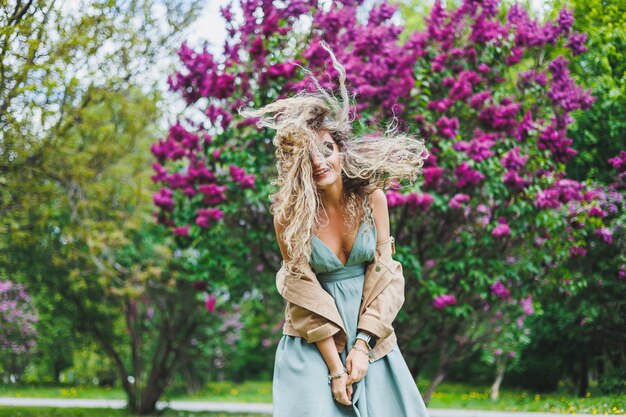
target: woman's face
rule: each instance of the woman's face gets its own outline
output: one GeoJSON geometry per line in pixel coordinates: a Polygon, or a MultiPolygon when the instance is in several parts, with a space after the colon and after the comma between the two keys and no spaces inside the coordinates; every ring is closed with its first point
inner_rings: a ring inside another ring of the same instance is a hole
{"type": "Polygon", "coordinates": [[[321,148],[320,152],[314,145],[311,154],[311,162],[313,170],[313,179],[318,189],[322,189],[327,188],[338,181],[341,181],[341,170],[339,154],[339,147],[332,139],[329,132],[325,131],[320,137],[321,148]]]}

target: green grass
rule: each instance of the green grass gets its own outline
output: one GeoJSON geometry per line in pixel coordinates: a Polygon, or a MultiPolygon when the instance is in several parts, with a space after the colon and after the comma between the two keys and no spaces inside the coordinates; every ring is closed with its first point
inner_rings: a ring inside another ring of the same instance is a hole
{"type": "Polygon", "coordinates": [[[78,398],[82,399],[86,398],[91,399],[127,399],[124,391],[120,388],[103,388],[91,386],[50,386],[28,385],[24,386],[0,385],[0,397],[13,397],[18,398],[22,397],[39,398],[78,398]]]}
{"type": "MultiPolygon", "coordinates": [[[[38,407],[8,407],[0,406],[0,417],[128,417],[133,415],[121,410],[94,409],[88,408],[60,408],[38,407]]],[[[267,415],[251,414],[218,413],[204,412],[187,412],[168,410],[156,415],[163,417],[267,417],[267,415]]]]}
{"type": "MultiPolygon", "coordinates": [[[[536,411],[574,414],[625,415],[626,401],[619,396],[598,396],[593,385],[585,398],[578,398],[570,394],[567,389],[561,387],[557,393],[541,394],[524,390],[508,389],[501,391],[500,398],[496,401],[489,400],[489,387],[446,382],[439,387],[428,406],[430,408],[449,408],[512,411],[536,411]]],[[[209,382],[200,392],[191,395],[169,392],[161,400],[198,400],[216,402],[250,402],[271,403],[271,382],[252,382],[239,384],[228,382],[209,382]]],[[[125,399],[124,391],[116,388],[110,389],[78,386],[74,387],[28,386],[22,387],[0,386],[0,397],[76,398],[113,399],[125,399]]],[[[216,417],[220,414],[184,413],[178,415],[187,417],[192,415],[216,417]]],[[[426,389],[429,381],[421,380],[418,386],[422,394],[426,389]]],[[[108,416],[116,416],[124,414],[102,414],[108,416]]],[[[27,416],[38,414],[23,414],[27,416]]],[[[47,414],[39,414],[47,417],[47,414]]]]}
{"type": "Polygon", "coordinates": [[[272,387],[271,382],[259,381],[248,381],[240,384],[229,382],[208,382],[201,391],[193,395],[169,393],[163,398],[169,400],[197,400],[221,402],[247,402],[272,403],[272,387]]]}
{"type": "MultiPolygon", "coordinates": [[[[624,415],[626,410],[626,402],[623,397],[618,395],[608,396],[594,395],[593,392],[588,392],[586,398],[579,398],[572,395],[562,388],[555,393],[545,394],[537,393],[519,389],[511,389],[501,390],[498,401],[492,401],[489,396],[490,394],[489,387],[473,387],[463,384],[443,383],[434,394],[428,406],[434,408],[480,409],[485,410],[513,411],[548,412],[572,414],[624,415]]],[[[426,389],[426,384],[420,384],[420,389],[426,389]]]]}

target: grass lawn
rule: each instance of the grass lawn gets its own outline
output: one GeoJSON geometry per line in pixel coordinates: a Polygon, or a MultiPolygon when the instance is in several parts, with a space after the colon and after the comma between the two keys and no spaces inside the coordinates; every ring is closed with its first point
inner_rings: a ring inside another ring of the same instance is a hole
{"type": "Polygon", "coordinates": [[[564,389],[559,389],[558,392],[546,394],[531,392],[519,389],[511,389],[501,390],[499,399],[495,402],[489,399],[489,387],[473,387],[465,384],[443,383],[434,394],[428,407],[440,408],[477,409],[487,410],[551,412],[569,414],[625,415],[626,409],[626,401],[622,395],[604,396],[594,395],[592,389],[585,398],[579,398],[570,394],[564,389]]]}
{"type": "MultiPolygon", "coordinates": [[[[596,395],[592,386],[584,399],[570,395],[564,387],[555,393],[543,394],[521,390],[507,389],[502,391],[499,400],[494,402],[489,399],[489,387],[477,386],[447,382],[442,384],[434,395],[428,407],[441,408],[476,409],[510,411],[536,411],[575,414],[622,415],[626,414],[626,400],[619,396],[604,396],[596,395]]],[[[210,382],[198,393],[190,395],[168,392],[161,400],[197,400],[217,402],[250,402],[271,403],[271,382],[252,382],[239,384],[224,382],[210,382]]],[[[22,387],[0,386],[0,397],[76,398],[111,399],[125,399],[124,392],[118,388],[100,388],[88,386],[67,387],[53,386],[26,386],[22,387]]],[[[82,416],[81,410],[76,410],[74,414],[69,414],[66,409],[65,414],[41,414],[28,414],[30,409],[26,409],[25,414],[10,414],[14,416],[52,416],[61,415],[82,416]]],[[[179,414],[164,414],[168,416],[200,416],[215,417],[221,414],[209,413],[181,413],[179,414]]],[[[122,416],[121,411],[101,413],[102,416],[122,416]]],[[[423,393],[429,381],[420,380],[419,387],[423,393]]],[[[93,410],[86,415],[99,417],[93,410]]],[[[0,412],[0,417],[5,415],[0,412]]]]}
{"type": "MultiPolygon", "coordinates": [[[[133,415],[121,410],[112,410],[84,408],[59,408],[37,407],[6,407],[0,406],[0,417],[128,417],[133,415]]],[[[267,415],[249,414],[220,413],[200,412],[186,412],[169,410],[157,415],[163,417],[267,417],[267,415]]]]}

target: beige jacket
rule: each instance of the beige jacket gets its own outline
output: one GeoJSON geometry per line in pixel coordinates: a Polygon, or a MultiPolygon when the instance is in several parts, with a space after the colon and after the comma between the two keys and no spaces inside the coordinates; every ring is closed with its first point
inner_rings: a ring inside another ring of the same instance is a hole
{"type": "MultiPolygon", "coordinates": [[[[397,340],[392,324],[404,301],[404,279],[402,265],[391,256],[395,251],[395,238],[391,236],[384,241],[377,243],[374,258],[366,267],[363,292],[357,328],[375,336],[376,343],[370,355],[370,363],[379,359],[391,351],[397,340]]],[[[282,334],[303,337],[309,344],[333,336],[338,352],[342,353],[346,346],[346,331],[333,297],[323,289],[310,265],[306,264],[302,273],[286,273],[284,262],[276,275],[276,285],[279,292],[286,301],[285,318],[282,334]]]]}

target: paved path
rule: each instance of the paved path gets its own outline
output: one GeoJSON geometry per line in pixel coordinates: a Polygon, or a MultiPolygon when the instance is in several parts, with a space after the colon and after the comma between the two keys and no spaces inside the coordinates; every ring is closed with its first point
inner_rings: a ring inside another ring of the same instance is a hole
{"type": "MultiPolygon", "coordinates": [[[[243,403],[221,402],[187,401],[172,401],[168,403],[161,401],[157,403],[157,408],[161,409],[167,406],[175,410],[196,411],[230,412],[235,413],[255,413],[272,415],[272,405],[265,403],[243,403]]],[[[74,399],[28,398],[16,398],[0,397],[0,406],[60,407],[81,408],[122,408],[127,404],[125,400],[74,399]]],[[[454,409],[437,409],[429,408],[429,417],[554,417],[560,415],[555,413],[525,412],[510,412],[454,409]]],[[[575,414],[579,417],[598,417],[590,414],[575,414]]]]}

